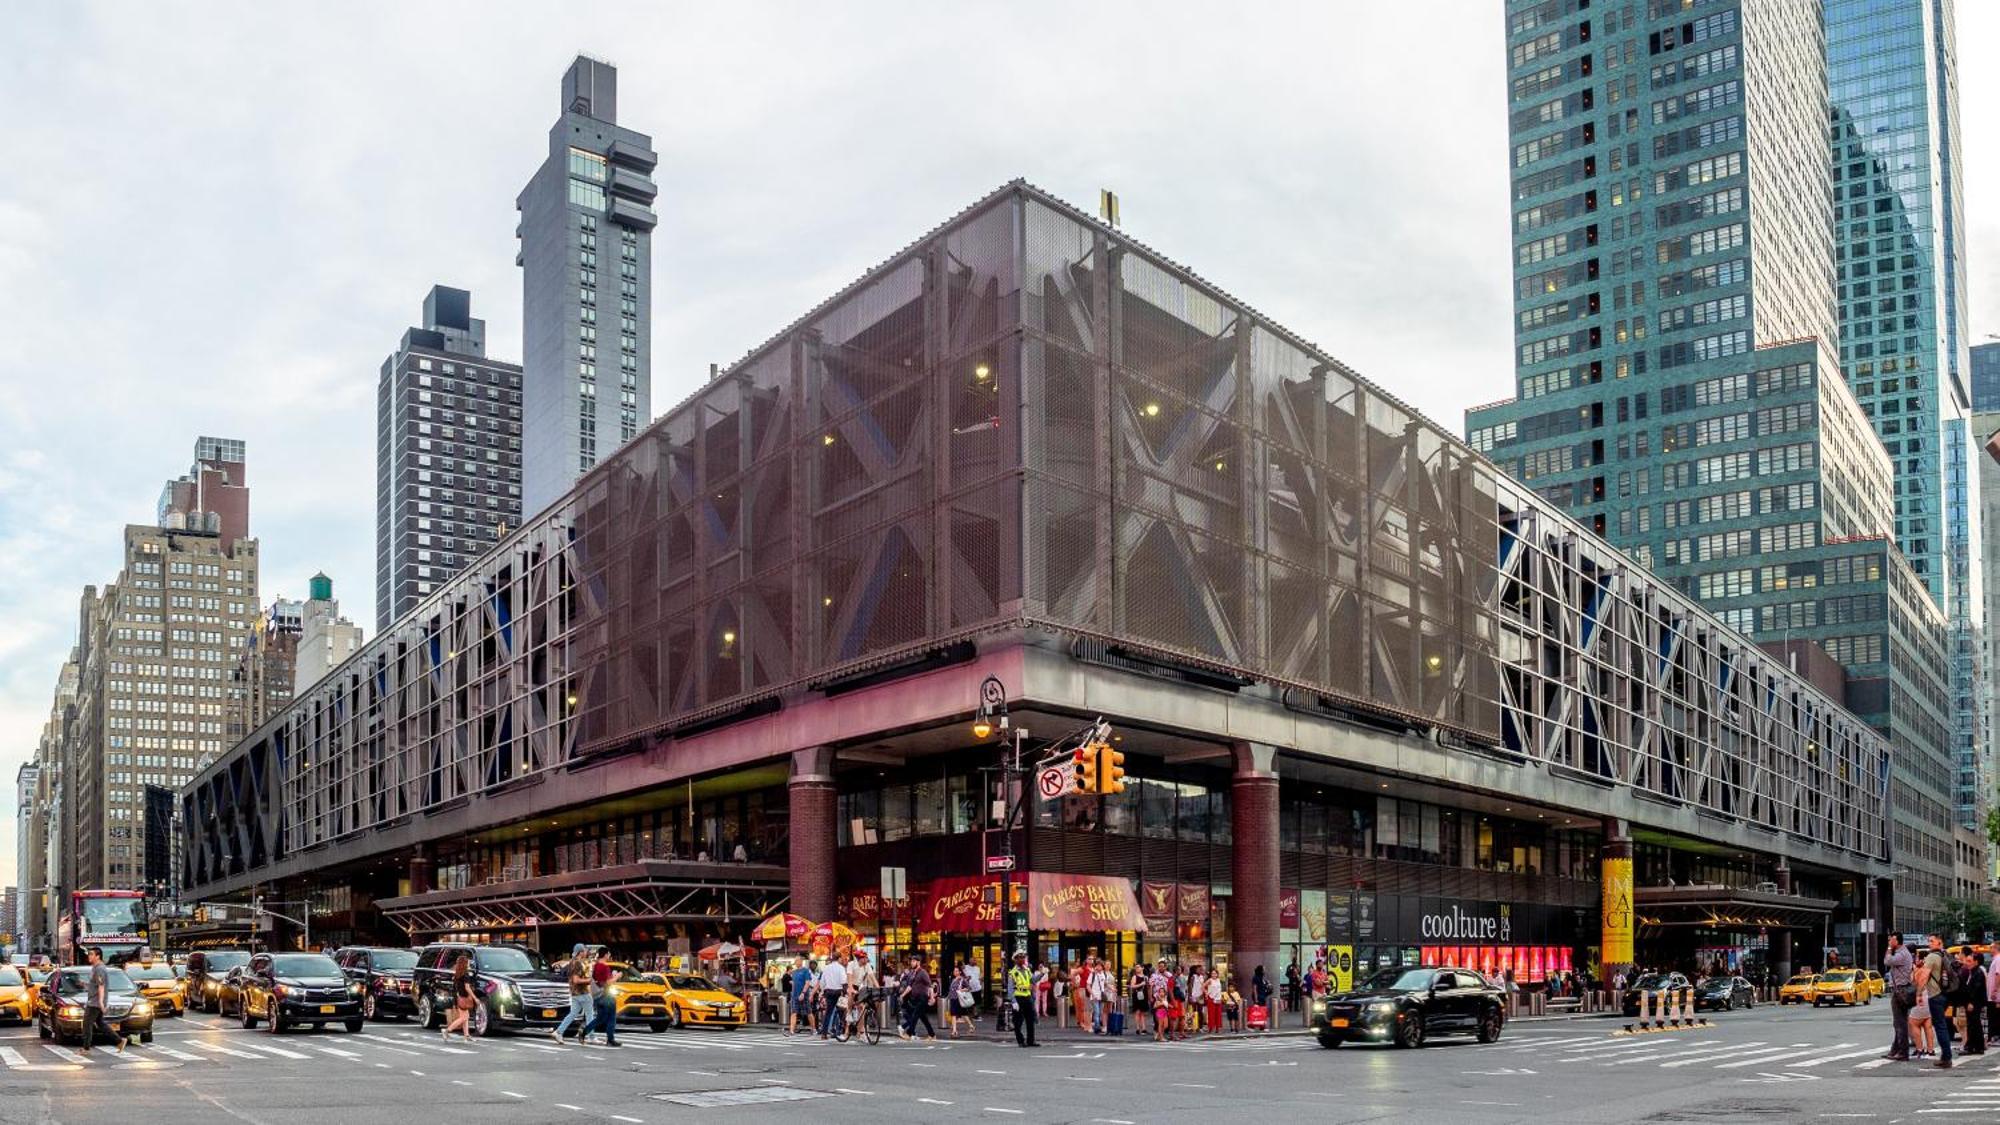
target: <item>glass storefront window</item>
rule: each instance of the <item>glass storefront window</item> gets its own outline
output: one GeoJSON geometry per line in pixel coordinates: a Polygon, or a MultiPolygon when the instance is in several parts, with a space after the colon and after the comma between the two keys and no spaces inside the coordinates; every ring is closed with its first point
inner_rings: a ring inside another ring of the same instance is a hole
{"type": "Polygon", "coordinates": [[[948,787],[950,798],[950,833],[955,835],[973,831],[978,827],[978,785],[975,776],[954,773],[949,779],[948,787]]]}
{"type": "Polygon", "coordinates": [[[1101,821],[1100,797],[1093,796],[1073,796],[1061,799],[1063,827],[1068,830],[1078,832],[1095,832],[1101,821]]]}
{"type": "Polygon", "coordinates": [[[1138,831],[1139,813],[1139,784],[1134,780],[1128,779],[1124,792],[1106,797],[1102,800],[1105,832],[1121,835],[1136,835],[1138,831]]]}
{"type": "Polygon", "coordinates": [[[1209,833],[1209,794],[1203,786],[1183,783],[1178,785],[1176,802],[1179,837],[1187,841],[1207,841],[1209,833]]]}
{"type": "Polygon", "coordinates": [[[1322,852],[1326,835],[1326,808],[1317,802],[1309,801],[1300,809],[1301,819],[1297,835],[1300,850],[1315,853],[1322,852]]]}
{"type": "Polygon", "coordinates": [[[1150,838],[1172,839],[1175,833],[1174,817],[1177,788],[1171,783],[1147,780],[1143,785],[1140,796],[1141,835],[1150,838]]]}
{"type": "Polygon", "coordinates": [[[882,795],[881,822],[882,839],[888,841],[907,839],[911,834],[911,787],[907,785],[897,785],[884,790],[882,795]]]}
{"type": "Polygon", "coordinates": [[[1231,800],[1231,791],[1226,788],[1219,788],[1211,793],[1211,812],[1210,837],[1213,843],[1228,844],[1232,842],[1233,834],[1231,800]]]}
{"type": "Polygon", "coordinates": [[[913,833],[918,836],[941,835],[946,832],[946,786],[943,777],[916,782],[912,787],[913,803],[913,833]]]}

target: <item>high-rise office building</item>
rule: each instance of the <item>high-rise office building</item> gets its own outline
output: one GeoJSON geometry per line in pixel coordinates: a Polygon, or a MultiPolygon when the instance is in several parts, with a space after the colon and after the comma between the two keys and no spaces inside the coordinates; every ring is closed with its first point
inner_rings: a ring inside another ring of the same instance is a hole
{"type": "MultiPolygon", "coordinates": [[[[1970,348],[1970,374],[1972,409],[1980,413],[2000,413],[2000,342],[1988,342],[1970,348]]],[[[1975,432],[1976,441],[1983,440],[1983,436],[1975,432]]]]}
{"type": "Polygon", "coordinates": [[[1958,825],[1981,824],[1990,798],[1976,783],[1990,699],[1980,644],[1981,593],[1977,445],[1970,436],[1963,207],[1953,6],[1950,0],[1823,0],[1829,87],[1832,194],[1843,373],[1878,433],[1895,471],[1895,534],[1907,558],[1948,617],[1952,631],[1953,744],[1956,761],[1953,802],[1958,825]]]}
{"type": "Polygon", "coordinates": [[[1803,660],[1802,641],[1818,646],[1842,666],[1840,697],[1888,736],[1894,748],[1896,861],[1909,869],[1894,888],[1898,922],[1921,929],[1953,886],[1950,654],[1944,614],[1889,537],[1893,530],[1893,466],[1839,372],[1826,73],[1820,6],[1807,0],[1727,0],[1586,6],[1571,0],[1508,0],[1508,29],[1517,367],[1517,398],[1467,412],[1471,443],[1757,641],[1803,660]]]}
{"type": "Polygon", "coordinates": [[[650,237],[657,220],[651,205],[657,193],[650,174],[657,164],[650,137],[617,124],[617,71],[609,64],[579,55],[563,77],[560,115],[549,133],[548,155],[519,196],[518,263],[523,269],[523,511],[532,516],[568,491],[580,473],[636,434],[650,419],[650,237]]]}
{"type": "Polygon", "coordinates": [[[123,532],[123,565],[115,583],[102,588],[86,587],[79,606],[77,715],[64,741],[61,777],[68,887],[138,888],[145,882],[145,786],[179,787],[223,750],[237,687],[232,680],[233,665],[255,618],[257,541],[248,537],[249,498],[243,442],[203,437],[190,473],[166,484],[155,525],[128,525],[123,532]]]}
{"type": "Polygon", "coordinates": [[[40,767],[38,762],[30,760],[19,767],[16,780],[16,874],[18,890],[13,924],[17,948],[28,951],[34,948],[33,935],[38,932],[35,920],[38,915],[37,902],[43,882],[41,873],[42,851],[39,838],[44,816],[40,794],[40,767]]]}
{"type": "Polygon", "coordinates": [[[303,691],[360,650],[363,639],[363,629],[339,614],[339,602],[333,596],[331,579],[322,572],[314,575],[309,584],[309,596],[301,611],[302,624],[299,636],[292,689],[294,694],[303,691]]]}
{"type": "Polygon", "coordinates": [[[224,740],[231,745],[253,731],[288,704],[293,697],[298,647],[303,627],[304,606],[300,601],[277,598],[260,612],[246,636],[232,673],[232,705],[224,740]]]}
{"type": "Polygon", "coordinates": [[[470,292],[435,285],[423,301],[423,326],[406,329],[397,352],[383,362],[378,387],[377,628],[384,629],[484,551],[504,529],[520,525],[522,512],[522,370],[518,365],[486,357],[484,320],[470,316],[470,292]]]}

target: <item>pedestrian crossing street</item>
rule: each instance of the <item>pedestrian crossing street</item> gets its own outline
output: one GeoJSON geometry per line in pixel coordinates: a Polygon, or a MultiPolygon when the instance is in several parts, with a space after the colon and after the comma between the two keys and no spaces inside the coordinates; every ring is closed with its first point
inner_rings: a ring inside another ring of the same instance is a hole
{"type": "Polygon", "coordinates": [[[68,1072],[159,1069],[196,1064],[244,1065],[289,1063],[320,1059],[407,1067],[419,1060],[470,1060],[482,1056],[512,1056],[513,1063],[534,1055],[578,1055],[598,1060],[628,1053],[641,1057],[697,1052],[742,1052],[773,1044],[777,1036],[753,1032],[681,1031],[626,1033],[618,1050],[556,1044],[541,1036],[518,1035],[504,1038],[442,1041],[438,1035],[409,1030],[372,1029],[357,1035],[317,1032],[276,1037],[267,1033],[227,1031],[219,1027],[187,1032],[160,1032],[151,1044],[132,1043],[123,1055],[103,1043],[87,1054],[76,1047],[31,1039],[0,1041],[0,1071],[68,1072]]]}

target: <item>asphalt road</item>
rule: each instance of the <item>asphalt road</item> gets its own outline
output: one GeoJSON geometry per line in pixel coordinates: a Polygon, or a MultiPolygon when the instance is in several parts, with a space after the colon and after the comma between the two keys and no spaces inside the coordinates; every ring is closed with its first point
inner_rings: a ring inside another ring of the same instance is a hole
{"type": "Polygon", "coordinates": [[[1622,1036],[1619,1020],[1517,1021],[1493,1046],[1441,1038],[1419,1050],[1348,1046],[1329,1052],[1300,1034],[1162,1045],[1134,1040],[1067,1040],[1030,1052],[996,1040],[910,1044],[824,1044],[762,1030],[627,1032],[623,1051],[558,1046],[525,1035],[451,1044],[404,1023],[374,1024],[358,1037],[338,1032],[250,1033],[202,1014],[162,1022],[154,1043],[118,1059],[102,1047],[88,1058],[44,1045],[30,1028],[0,1029],[0,1122],[137,1123],[232,1122],[277,1125],[431,1125],[441,1122],[655,1125],[701,1113],[705,1121],[922,1122],[973,1118],[1109,1125],[1247,1120],[1303,1112],[1317,1121],[1536,1122],[1936,1122],[2000,1120],[2000,1050],[1948,1071],[1878,1060],[1890,1036],[1885,1004],[1851,1010],[1759,1009],[1716,1016],[1714,1029],[1622,1036]]]}

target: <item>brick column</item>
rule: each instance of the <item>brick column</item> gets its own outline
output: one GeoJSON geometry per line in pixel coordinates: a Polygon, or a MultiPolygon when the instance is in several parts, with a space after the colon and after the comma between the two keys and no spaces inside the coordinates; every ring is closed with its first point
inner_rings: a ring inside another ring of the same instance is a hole
{"type": "Polygon", "coordinates": [[[1232,966],[1239,988],[1247,990],[1259,966],[1263,967],[1267,981],[1277,981],[1283,969],[1279,957],[1279,786],[1274,747],[1253,743],[1239,743],[1233,748],[1232,809],[1232,896],[1230,906],[1232,966]]]}
{"type": "Polygon", "coordinates": [[[833,773],[834,751],[828,747],[813,747],[793,752],[788,786],[790,911],[816,922],[833,921],[836,892],[835,858],[837,805],[833,773]]]}

